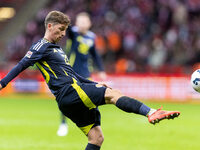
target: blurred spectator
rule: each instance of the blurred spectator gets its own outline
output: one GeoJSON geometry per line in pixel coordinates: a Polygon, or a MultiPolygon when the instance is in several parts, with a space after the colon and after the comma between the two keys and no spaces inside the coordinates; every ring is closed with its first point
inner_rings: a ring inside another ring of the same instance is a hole
{"type": "Polygon", "coordinates": [[[167,65],[168,66],[180,65],[181,67],[193,64],[200,60],[197,54],[199,55],[200,20],[200,0],[143,0],[114,0],[116,1],[108,0],[62,0],[54,1],[52,0],[46,7],[39,11],[33,19],[28,22],[24,32],[20,35],[10,44],[5,52],[6,59],[13,61],[22,58],[25,53],[28,49],[27,45],[35,41],[41,37],[44,29],[41,27],[42,21],[46,15],[50,10],[59,10],[69,15],[73,23],[76,14],[82,11],[90,12],[93,24],[92,30],[97,34],[97,46],[101,55],[103,56],[105,67],[107,72],[116,70],[117,71],[129,72],[142,71],[148,71],[149,67],[157,72],[162,71],[162,67],[167,65]],[[128,69],[126,65],[131,63],[132,69],[128,69]],[[117,64],[112,66],[111,64],[117,64]]]}
{"type": "Polygon", "coordinates": [[[107,34],[108,46],[109,50],[110,50],[116,53],[117,52],[120,50],[121,46],[121,41],[120,37],[118,33],[114,31],[109,31],[107,34]]]}
{"type": "Polygon", "coordinates": [[[159,68],[164,65],[166,58],[166,49],[161,39],[157,38],[155,38],[152,43],[152,49],[150,53],[148,62],[151,67],[155,72],[159,71],[159,68]]]}

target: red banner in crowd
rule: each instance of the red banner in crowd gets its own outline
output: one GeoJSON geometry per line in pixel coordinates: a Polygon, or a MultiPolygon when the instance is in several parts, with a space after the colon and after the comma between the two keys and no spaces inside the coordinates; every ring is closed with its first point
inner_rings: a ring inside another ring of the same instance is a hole
{"type": "MultiPolygon", "coordinates": [[[[146,100],[147,99],[152,99],[168,101],[176,100],[181,101],[187,101],[193,99],[200,99],[200,94],[193,90],[190,84],[190,78],[189,76],[181,75],[175,75],[171,76],[163,75],[149,75],[145,74],[119,75],[113,74],[107,76],[106,80],[102,81],[105,83],[109,86],[111,87],[119,90],[124,94],[132,97],[146,100]]],[[[45,81],[41,80],[41,78],[37,79],[29,79],[17,78],[12,82],[4,89],[1,92],[1,94],[5,94],[19,92],[24,92],[45,93],[49,93],[49,91],[45,81]]],[[[94,74],[93,79],[98,82],[98,77],[94,74]]],[[[1,78],[5,75],[1,74],[0,74],[0,78],[1,78]]]]}
{"type": "Polygon", "coordinates": [[[114,88],[119,89],[124,94],[129,96],[138,98],[143,99],[150,99],[169,100],[169,101],[173,100],[186,101],[190,99],[196,99],[200,98],[200,94],[193,90],[190,83],[190,77],[182,75],[176,76],[155,75],[148,75],[142,74],[144,75],[109,75],[107,78],[106,83],[110,86],[114,88]]]}

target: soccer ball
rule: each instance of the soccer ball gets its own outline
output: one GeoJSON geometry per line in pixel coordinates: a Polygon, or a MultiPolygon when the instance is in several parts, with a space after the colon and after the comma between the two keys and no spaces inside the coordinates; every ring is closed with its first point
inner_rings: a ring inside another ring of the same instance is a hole
{"type": "Polygon", "coordinates": [[[199,69],[195,71],[194,71],[191,76],[191,84],[194,90],[195,90],[200,93],[200,69],[199,69]]]}

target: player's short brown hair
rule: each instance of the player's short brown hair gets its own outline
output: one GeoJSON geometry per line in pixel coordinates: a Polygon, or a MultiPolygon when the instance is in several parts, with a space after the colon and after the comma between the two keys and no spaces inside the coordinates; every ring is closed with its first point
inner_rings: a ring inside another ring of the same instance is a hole
{"type": "Polygon", "coordinates": [[[48,23],[57,24],[62,24],[69,25],[70,24],[70,20],[68,16],[63,13],[59,11],[52,11],[48,13],[45,19],[44,25],[45,23],[45,29],[47,27],[48,23]]]}

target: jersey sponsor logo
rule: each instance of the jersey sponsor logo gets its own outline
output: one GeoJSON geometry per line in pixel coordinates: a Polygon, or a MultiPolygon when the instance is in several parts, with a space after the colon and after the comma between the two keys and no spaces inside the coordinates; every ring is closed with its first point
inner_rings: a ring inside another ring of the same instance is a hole
{"type": "Polygon", "coordinates": [[[31,58],[32,54],[34,53],[30,51],[28,51],[25,56],[26,57],[31,58]]]}
{"type": "Polygon", "coordinates": [[[82,54],[87,55],[89,50],[92,46],[94,43],[91,39],[85,38],[81,36],[78,36],[77,39],[78,43],[79,41],[78,51],[82,54]]]}
{"type": "Polygon", "coordinates": [[[77,39],[78,42],[84,44],[85,44],[89,47],[92,47],[94,43],[94,41],[92,39],[83,37],[84,36],[78,36],[77,39]]]}

